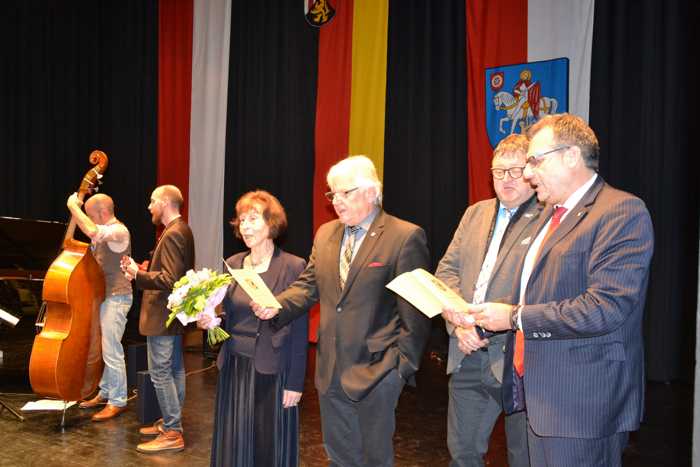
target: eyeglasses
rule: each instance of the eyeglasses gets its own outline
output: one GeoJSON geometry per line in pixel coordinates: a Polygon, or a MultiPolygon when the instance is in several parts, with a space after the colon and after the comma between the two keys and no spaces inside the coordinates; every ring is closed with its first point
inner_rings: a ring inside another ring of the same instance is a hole
{"type": "Polygon", "coordinates": [[[337,196],[340,199],[347,199],[350,194],[355,191],[359,189],[359,187],[354,188],[342,191],[335,192],[331,191],[327,192],[324,194],[327,199],[332,202],[337,196]]]}
{"type": "Polygon", "coordinates": [[[527,157],[526,161],[526,165],[529,165],[533,167],[537,167],[545,156],[552,154],[559,151],[568,149],[572,146],[568,145],[563,145],[565,146],[560,146],[544,152],[537,154],[533,154],[527,157]]]}
{"type": "Polygon", "coordinates": [[[508,169],[498,168],[491,168],[491,171],[494,178],[500,180],[504,179],[507,172],[511,179],[519,179],[523,174],[525,167],[522,167],[512,167],[508,169]]]}

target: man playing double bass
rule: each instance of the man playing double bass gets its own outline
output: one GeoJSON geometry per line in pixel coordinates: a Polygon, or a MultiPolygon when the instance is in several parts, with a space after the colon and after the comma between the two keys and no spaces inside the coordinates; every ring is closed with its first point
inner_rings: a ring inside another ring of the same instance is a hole
{"type": "Polygon", "coordinates": [[[105,298],[100,307],[101,346],[104,369],[99,385],[99,391],[94,398],[80,403],[80,408],[91,408],[106,403],[103,409],[92,416],[93,421],[98,422],[113,418],[126,410],[127,400],[127,379],[123,348],[121,341],[127,321],[127,316],[132,303],[132,289],[131,282],[125,278],[120,269],[120,260],[123,255],[130,255],[130,235],[127,227],[114,216],[114,204],[112,198],[104,194],[97,194],[89,198],[85,205],[85,213],[81,208],[82,203],[75,193],[67,199],[67,206],[81,231],[91,239],[90,248],[105,277],[105,298]]]}

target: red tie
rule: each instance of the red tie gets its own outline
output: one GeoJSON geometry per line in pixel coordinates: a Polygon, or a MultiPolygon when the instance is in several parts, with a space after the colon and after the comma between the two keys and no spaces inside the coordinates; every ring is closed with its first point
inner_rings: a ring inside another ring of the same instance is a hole
{"type": "MultiPolygon", "coordinates": [[[[514,367],[518,376],[522,377],[524,373],[524,352],[525,340],[522,330],[517,330],[516,335],[513,362],[514,367]]],[[[553,214],[547,231],[540,245],[537,255],[538,258],[547,240],[560,224],[561,219],[567,210],[564,206],[560,206],[555,209],[553,214]]]]}

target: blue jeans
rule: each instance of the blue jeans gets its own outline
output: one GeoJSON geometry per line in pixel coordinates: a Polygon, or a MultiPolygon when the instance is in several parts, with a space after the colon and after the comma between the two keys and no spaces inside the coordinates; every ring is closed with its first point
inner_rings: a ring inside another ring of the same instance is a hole
{"type": "Polygon", "coordinates": [[[185,372],[183,362],[182,335],[175,336],[147,336],[148,366],[149,372],[163,417],[165,431],[173,430],[182,432],[181,417],[181,409],[184,404],[185,392],[185,372]]]}
{"type": "Polygon", "coordinates": [[[127,378],[123,347],[121,342],[127,321],[127,315],[132,304],[132,294],[108,296],[100,306],[101,345],[102,349],[102,357],[105,365],[99,385],[100,389],[100,397],[107,400],[109,404],[119,407],[124,407],[127,403],[127,378]]]}

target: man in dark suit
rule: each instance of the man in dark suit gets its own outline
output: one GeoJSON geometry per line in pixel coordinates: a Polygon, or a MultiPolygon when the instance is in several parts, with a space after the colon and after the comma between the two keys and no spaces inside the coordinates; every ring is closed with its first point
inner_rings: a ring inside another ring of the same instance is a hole
{"type": "MultiPolygon", "coordinates": [[[[513,285],[516,280],[516,270],[527,252],[541,208],[537,202],[532,186],[522,178],[528,147],[527,136],[514,134],[503,139],[494,151],[491,170],[496,198],[481,201],[469,207],[464,214],[451,242],[436,271],[436,276],[458,292],[468,302],[477,304],[487,301],[514,302],[513,285]]],[[[506,332],[500,332],[482,340],[473,325],[459,328],[446,321],[449,340],[447,371],[450,375],[447,442],[452,459],[451,467],[483,466],[493,426],[503,410],[501,390],[506,332]]],[[[506,416],[505,423],[508,451],[508,464],[512,467],[528,467],[527,426],[524,411],[506,416]]]]}
{"type": "Polygon", "coordinates": [[[430,321],[412,306],[385,287],[395,276],[417,268],[427,268],[429,258],[425,232],[419,227],[390,215],[381,209],[381,187],[373,163],[365,156],[354,156],[343,160],[330,169],[327,179],[331,191],[326,195],[333,203],[338,219],[322,225],[315,236],[312,252],[306,268],[297,281],[277,297],[283,310],[263,308],[253,303],[254,312],[262,319],[276,318],[278,327],[305,313],[316,301],[321,303],[315,382],[319,394],[324,444],[332,466],[393,466],[394,411],[404,384],[413,381],[430,332],[430,321]]]}
{"type": "Polygon", "coordinates": [[[477,306],[473,316],[477,324],[490,330],[515,329],[520,332],[511,344],[513,365],[505,364],[504,389],[514,410],[526,408],[529,427],[528,437],[531,463],[538,466],[619,466],[630,431],[637,430],[643,413],[644,377],[642,319],[653,246],[653,229],[647,209],[641,199],[608,186],[597,173],[599,147],[594,132],[581,118],[567,114],[545,116],[529,130],[530,146],[525,176],[535,188],[539,200],[548,204],[539,229],[521,268],[519,300],[515,306],[492,303],[477,306]]]}
{"type": "Polygon", "coordinates": [[[184,449],[184,439],[182,435],[181,412],[185,395],[185,374],[182,358],[182,335],[185,329],[178,320],[174,320],[168,328],[165,323],[170,312],[167,307],[167,300],[175,282],[194,266],[195,253],[194,240],[190,228],[180,215],[183,198],[179,189],[172,185],[162,185],[153,190],[148,208],[154,225],[162,224],[165,228],[155,248],[147,270],[141,270],[131,257],[123,257],[122,267],[128,279],[134,279],[137,287],[143,290],[139,324],[139,332],[147,337],[148,368],[163,417],[162,421],[151,427],[141,428],[140,434],[158,436],[154,440],[137,445],[137,450],[146,453],[156,453],[166,451],[180,451],[184,449]]]}

